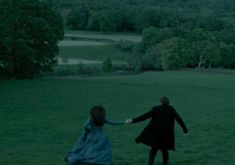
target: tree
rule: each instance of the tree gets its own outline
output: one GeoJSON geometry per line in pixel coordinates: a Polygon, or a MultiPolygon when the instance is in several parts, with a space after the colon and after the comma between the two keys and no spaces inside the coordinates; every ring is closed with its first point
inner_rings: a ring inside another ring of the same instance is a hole
{"type": "Polygon", "coordinates": [[[89,18],[87,25],[87,29],[93,31],[100,31],[100,23],[102,19],[102,12],[92,12],[89,18]]]}
{"type": "Polygon", "coordinates": [[[220,58],[220,51],[218,47],[212,42],[207,40],[204,40],[200,41],[200,40],[192,43],[192,48],[194,52],[193,54],[192,52],[192,66],[195,67],[202,68],[200,67],[206,68],[216,66],[218,66],[220,58]]]}
{"type": "Polygon", "coordinates": [[[140,27],[136,27],[140,30],[138,31],[142,31],[142,30],[151,26],[156,27],[160,27],[160,23],[162,19],[162,14],[159,8],[155,8],[151,7],[152,8],[147,8],[142,12],[141,13],[138,17],[137,19],[139,20],[139,24],[137,25],[140,27]]]}
{"type": "Polygon", "coordinates": [[[67,19],[66,26],[67,26],[73,29],[74,30],[86,30],[88,22],[88,21],[90,14],[88,8],[87,9],[86,5],[82,4],[72,10],[70,12],[68,16],[68,21],[67,19]]]}
{"type": "Polygon", "coordinates": [[[112,62],[110,58],[108,57],[104,60],[103,65],[103,71],[107,72],[107,73],[111,72],[113,64],[112,66],[112,62]]]}
{"type": "Polygon", "coordinates": [[[163,41],[172,37],[173,37],[173,32],[168,28],[162,28],[162,29],[154,27],[150,27],[145,29],[144,28],[143,35],[143,39],[141,43],[144,50],[148,49],[149,47],[153,47],[152,46],[162,42],[163,41]]]}
{"type": "Polygon", "coordinates": [[[109,11],[105,10],[101,10],[101,11],[91,13],[91,17],[90,15],[88,22],[87,27],[88,30],[103,31],[115,31],[115,24],[113,24],[112,20],[109,18],[111,17],[109,11]]]}
{"type": "Polygon", "coordinates": [[[51,8],[55,5],[54,2],[54,0],[38,0],[41,2],[45,3],[51,8]]]}
{"type": "Polygon", "coordinates": [[[199,20],[201,21],[198,21],[198,25],[199,27],[209,31],[219,31],[223,29],[224,22],[216,17],[208,17],[204,18],[204,17],[199,20]]]}
{"type": "Polygon", "coordinates": [[[171,69],[178,69],[186,67],[189,64],[190,60],[190,56],[192,52],[191,49],[191,44],[187,41],[181,38],[175,37],[174,38],[168,39],[159,44],[158,46],[162,68],[166,70],[171,69]]]}
{"type": "Polygon", "coordinates": [[[222,42],[221,44],[220,42],[220,51],[221,53],[220,58],[217,63],[219,65],[217,66],[228,68],[232,68],[232,66],[235,62],[235,56],[233,52],[233,48],[234,48],[232,44],[228,45],[226,43],[222,42]]]}
{"type": "Polygon", "coordinates": [[[161,62],[161,55],[159,51],[157,46],[153,46],[149,48],[148,48],[145,53],[142,57],[141,60],[142,68],[146,70],[160,70],[162,69],[161,62]]]}
{"type": "Polygon", "coordinates": [[[33,77],[37,75],[42,71],[51,71],[53,67],[57,64],[57,59],[55,58],[58,53],[58,49],[57,42],[63,39],[63,33],[64,35],[62,18],[54,12],[45,4],[36,0],[1,0],[0,3],[0,70],[0,76],[10,78],[28,78],[33,77]]]}
{"type": "MultiPolygon", "coordinates": [[[[68,22],[67,27],[72,27],[79,29],[98,31],[107,32],[126,31],[142,33],[143,37],[143,40],[139,46],[138,44],[139,54],[135,57],[138,58],[137,66],[145,67],[153,64],[152,61],[155,57],[159,57],[159,53],[152,49],[156,44],[160,44],[169,39],[174,37],[183,39],[193,44],[194,55],[193,53],[189,67],[231,67],[235,67],[234,61],[231,66],[230,58],[234,58],[235,32],[235,21],[234,17],[235,13],[235,5],[234,0],[196,0],[198,1],[183,0],[105,0],[41,0],[52,6],[52,8],[64,14],[70,12],[69,16],[65,16],[65,22],[68,22]],[[232,52],[233,56],[231,56],[231,48],[232,52]]],[[[0,47],[9,44],[7,41],[5,44],[0,45],[0,47]]],[[[3,50],[6,52],[9,50],[5,49],[3,50]]],[[[6,65],[2,63],[1,65],[6,65]]]]}

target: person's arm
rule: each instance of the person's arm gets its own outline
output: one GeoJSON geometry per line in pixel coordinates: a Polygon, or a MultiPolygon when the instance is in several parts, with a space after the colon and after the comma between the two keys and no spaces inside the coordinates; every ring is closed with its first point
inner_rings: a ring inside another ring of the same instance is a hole
{"type": "Polygon", "coordinates": [[[89,117],[84,125],[84,131],[90,131],[92,129],[91,120],[89,117]]]}
{"type": "Polygon", "coordinates": [[[88,119],[84,126],[84,131],[82,139],[85,140],[88,134],[91,132],[92,128],[91,120],[89,117],[88,119]]]}
{"type": "Polygon", "coordinates": [[[132,119],[131,122],[134,123],[140,122],[145,120],[148,119],[153,116],[154,110],[154,106],[150,111],[142,115],[132,119]]]}
{"type": "Polygon", "coordinates": [[[175,110],[175,118],[178,123],[182,128],[184,132],[184,133],[188,133],[188,130],[183,120],[177,112],[175,110]]]}
{"type": "Polygon", "coordinates": [[[121,125],[125,124],[125,121],[116,121],[105,119],[105,123],[111,125],[121,125]]]}

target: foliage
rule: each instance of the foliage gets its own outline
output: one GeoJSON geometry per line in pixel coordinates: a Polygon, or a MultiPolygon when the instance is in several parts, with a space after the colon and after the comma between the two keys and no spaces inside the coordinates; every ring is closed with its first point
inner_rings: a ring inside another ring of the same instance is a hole
{"type": "Polygon", "coordinates": [[[168,28],[164,28],[160,29],[152,26],[151,27],[144,29],[142,36],[143,34],[143,39],[141,43],[142,45],[143,51],[156,44],[160,43],[165,40],[173,37],[173,32],[168,28]]]}
{"type": "Polygon", "coordinates": [[[106,73],[111,72],[113,66],[112,63],[111,59],[108,57],[104,60],[103,65],[103,71],[108,72],[106,73]]]}
{"type": "Polygon", "coordinates": [[[80,74],[84,74],[86,71],[86,70],[84,65],[81,61],[77,66],[78,73],[80,74]]]}
{"type": "MultiPolygon", "coordinates": [[[[154,61],[153,54],[159,54],[159,49],[154,53],[152,47],[162,43],[166,40],[174,38],[180,38],[191,44],[191,57],[187,67],[196,68],[220,67],[235,68],[235,55],[234,51],[235,39],[235,24],[234,13],[235,3],[231,0],[199,0],[195,1],[189,0],[123,0],[120,1],[114,0],[71,0],[67,1],[61,0],[53,0],[53,9],[62,13],[65,19],[66,27],[79,30],[87,30],[103,32],[122,32],[124,31],[142,33],[143,39],[140,45],[136,46],[139,52],[132,58],[132,62],[144,68],[153,68],[153,63],[159,64],[159,60],[154,61]],[[69,20],[77,20],[72,22],[69,20]],[[82,24],[85,26],[80,26],[82,24]]],[[[125,48],[122,43],[122,48],[125,48]]]]}
{"type": "Polygon", "coordinates": [[[235,53],[233,52],[234,50],[234,45],[231,44],[229,45],[223,42],[221,42],[220,45],[220,52],[221,50],[220,60],[218,61],[220,66],[227,68],[230,68],[235,66],[231,66],[235,64],[235,53]]]}
{"type": "Polygon", "coordinates": [[[162,67],[165,69],[177,69],[184,68],[189,64],[190,60],[190,56],[192,52],[190,46],[191,46],[189,42],[181,38],[173,38],[166,40],[159,44],[158,47],[160,55],[160,59],[162,67]]]}
{"type": "MultiPolygon", "coordinates": [[[[84,15],[77,14],[73,11],[79,9],[83,14],[84,9],[79,6],[83,6],[90,13],[87,20],[97,20],[97,24],[102,24],[107,21],[115,24],[113,30],[132,31],[141,31],[146,28],[150,26],[161,28],[166,27],[173,28],[178,26],[181,24],[185,26],[191,26],[203,28],[210,31],[219,31],[225,28],[226,23],[230,18],[234,25],[234,19],[231,18],[234,12],[234,4],[232,0],[216,0],[212,1],[208,0],[198,0],[197,2],[190,0],[180,0],[176,1],[170,0],[124,0],[120,1],[114,0],[68,0],[41,0],[46,2],[56,10],[62,12],[68,10],[69,14],[64,15],[65,21],[66,22],[72,17],[79,17],[83,19],[84,15]],[[106,19],[97,19],[101,14],[106,19]]],[[[94,30],[100,30],[100,26],[93,26],[94,30]]],[[[102,30],[111,30],[108,26],[107,29],[102,30]]],[[[79,22],[76,23],[80,24],[79,22]]]]}
{"type": "Polygon", "coordinates": [[[83,5],[78,6],[70,11],[66,24],[66,26],[71,27],[71,29],[75,29],[84,30],[87,28],[88,20],[90,14],[89,11],[86,6],[82,4],[83,5]]]}
{"type": "Polygon", "coordinates": [[[119,43],[119,48],[120,46],[121,50],[126,51],[132,51],[135,46],[135,43],[131,41],[120,40],[119,43]]]}
{"type": "Polygon", "coordinates": [[[198,68],[205,67],[209,67],[216,66],[216,63],[218,63],[220,59],[218,59],[220,55],[220,51],[216,45],[210,41],[206,40],[200,40],[202,41],[197,41],[192,43],[192,47],[194,51],[194,53],[192,55],[192,59],[193,65],[197,66],[198,68]]]}
{"type": "Polygon", "coordinates": [[[162,67],[161,55],[159,50],[157,46],[153,46],[149,48],[148,48],[145,54],[144,56],[143,54],[143,60],[141,60],[143,65],[143,68],[147,68],[151,70],[160,70],[164,69],[162,67]]]}
{"type": "Polygon", "coordinates": [[[152,46],[144,53],[139,52],[138,47],[136,47],[134,54],[135,55],[129,56],[128,63],[128,65],[136,72],[137,72],[145,70],[160,70],[162,69],[161,65],[160,56],[158,49],[156,47],[152,46]]]}
{"type": "Polygon", "coordinates": [[[14,0],[0,0],[0,20],[1,18],[0,27],[0,72],[1,76],[9,78],[13,77],[16,78],[28,78],[33,77],[38,74],[42,71],[50,71],[57,63],[55,57],[58,53],[57,41],[63,39],[63,27],[62,18],[57,14],[47,7],[47,5],[36,0],[24,0],[20,1],[14,0]]]}
{"type": "Polygon", "coordinates": [[[144,8],[144,10],[140,12],[142,13],[136,18],[139,21],[137,25],[135,26],[137,26],[137,30],[141,31],[142,30],[146,28],[148,28],[152,26],[153,27],[160,27],[160,25],[163,19],[163,15],[162,11],[159,8],[155,7],[157,8],[151,7],[147,7],[149,8],[144,8]]]}
{"type": "Polygon", "coordinates": [[[101,76],[105,76],[105,75],[102,69],[102,66],[93,64],[85,64],[81,62],[80,63],[72,65],[58,65],[55,67],[53,72],[45,73],[42,75],[45,77],[61,77],[65,78],[66,76],[69,77],[84,77],[101,76]]]}
{"type": "MultiPolygon", "coordinates": [[[[213,31],[209,28],[203,28],[202,25],[194,27],[186,28],[184,23],[182,25],[175,28],[164,28],[152,27],[146,28],[143,32],[143,39],[139,45],[137,49],[140,53],[142,58],[141,63],[145,63],[146,59],[159,66],[159,61],[160,61],[160,66],[164,69],[175,69],[184,67],[201,68],[201,67],[206,68],[217,67],[234,68],[235,55],[233,50],[234,45],[234,41],[232,37],[233,32],[221,30],[222,27],[223,26],[216,26],[214,30],[219,30],[221,31],[213,31]],[[155,48],[154,56],[161,60],[153,60],[153,56],[149,56],[149,52],[152,48],[157,46],[155,45],[162,45],[155,48]],[[166,42],[171,41],[175,39],[174,38],[180,38],[185,41],[180,44],[175,42],[175,44],[166,42]],[[179,50],[185,50],[181,52],[176,49],[177,45],[181,45],[179,50]],[[181,55],[179,54],[184,53],[188,54],[185,60],[186,55],[181,55]],[[231,34],[231,36],[227,36],[227,34],[231,34]],[[191,57],[189,60],[189,54],[191,57]]],[[[153,70],[153,64],[148,63],[149,65],[149,69],[153,70]]],[[[136,55],[136,58],[140,60],[139,55],[136,55]]]]}

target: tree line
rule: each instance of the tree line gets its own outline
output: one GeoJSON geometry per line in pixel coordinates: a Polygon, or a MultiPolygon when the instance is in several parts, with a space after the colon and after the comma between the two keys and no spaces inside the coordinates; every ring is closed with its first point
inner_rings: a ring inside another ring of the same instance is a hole
{"type": "Polygon", "coordinates": [[[142,32],[142,30],[150,26],[163,27],[174,27],[180,24],[187,24],[188,26],[199,23],[206,28],[212,30],[218,30],[224,27],[220,24],[225,22],[234,24],[233,14],[234,14],[235,5],[232,0],[196,0],[198,1],[190,0],[118,0],[120,1],[114,0],[40,0],[45,2],[56,11],[60,12],[63,16],[66,27],[76,30],[78,30],[112,31],[110,32],[121,31],[142,32]]]}
{"type": "Polygon", "coordinates": [[[134,48],[135,55],[129,63],[134,67],[139,67],[144,70],[153,69],[177,69],[186,67],[197,68],[209,68],[214,67],[235,68],[235,4],[232,0],[178,0],[90,0],[50,0],[50,4],[53,9],[60,12],[63,16],[65,20],[65,27],[74,30],[84,30],[106,32],[130,32],[141,33],[143,36],[143,41],[134,48]]]}
{"type": "Polygon", "coordinates": [[[132,69],[139,70],[156,70],[179,69],[187,67],[194,68],[210,68],[214,67],[235,68],[235,3],[231,0],[157,0],[54,0],[0,0],[0,77],[13,78],[24,78],[33,77],[44,71],[51,71],[57,63],[56,56],[58,52],[57,42],[63,39],[64,28],[76,30],[84,30],[106,32],[132,32],[142,34],[143,40],[138,44],[134,46],[128,42],[128,51],[133,51],[134,55],[130,58],[129,63],[132,69]]]}

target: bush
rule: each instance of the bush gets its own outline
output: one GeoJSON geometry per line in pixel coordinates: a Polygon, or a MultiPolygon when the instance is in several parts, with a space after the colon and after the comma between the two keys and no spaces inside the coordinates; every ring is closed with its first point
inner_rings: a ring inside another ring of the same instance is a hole
{"type": "Polygon", "coordinates": [[[186,67],[190,62],[190,58],[192,53],[191,46],[191,44],[187,41],[181,38],[174,37],[174,38],[169,39],[164,41],[160,44],[156,45],[158,46],[157,50],[158,48],[160,55],[160,59],[162,68],[166,70],[171,69],[178,69],[186,67]]]}
{"type": "Polygon", "coordinates": [[[103,71],[107,73],[112,71],[112,65],[113,67],[111,59],[108,57],[107,57],[103,63],[103,71]]]}
{"type": "Polygon", "coordinates": [[[119,47],[124,51],[132,51],[135,45],[136,44],[130,41],[120,40],[119,43],[119,47]]]}

